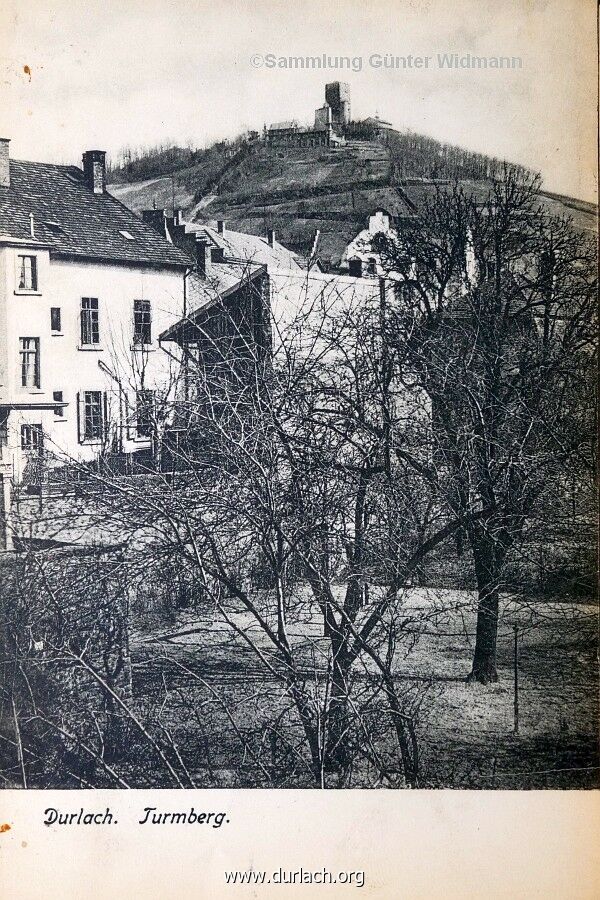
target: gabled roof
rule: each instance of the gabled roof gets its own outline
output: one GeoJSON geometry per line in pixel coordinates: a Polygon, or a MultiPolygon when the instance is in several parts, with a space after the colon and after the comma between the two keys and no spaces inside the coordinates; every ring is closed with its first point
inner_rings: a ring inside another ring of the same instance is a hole
{"type": "Polygon", "coordinates": [[[383,127],[384,128],[393,128],[392,123],[391,123],[376,116],[374,117],[368,117],[362,120],[361,124],[383,127]]]}
{"type": "Polygon", "coordinates": [[[291,120],[293,121],[285,121],[273,123],[268,126],[268,131],[289,130],[298,128],[298,122],[291,120]]]}
{"type": "Polygon", "coordinates": [[[194,232],[208,242],[210,246],[223,249],[225,258],[255,264],[266,265],[272,268],[296,269],[303,267],[300,258],[293,252],[275,240],[272,245],[266,237],[235,231],[226,228],[222,234],[216,229],[206,225],[194,226],[187,227],[188,232],[194,232]]]}
{"type": "Polygon", "coordinates": [[[161,341],[177,340],[178,336],[191,324],[195,323],[201,319],[207,309],[221,301],[225,300],[237,291],[249,285],[257,278],[266,274],[266,266],[240,262],[234,263],[216,263],[210,266],[209,274],[205,279],[192,272],[188,281],[188,303],[189,311],[187,315],[163,332],[160,336],[161,341]]]}
{"type": "Polygon", "coordinates": [[[84,183],[82,171],[78,167],[10,160],[10,187],[0,187],[0,236],[18,240],[31,241],[30,214],[34,216],[35,240],[48,245],[51,255],[86,258],[113,262],[162,266],[186,267],[190,265],[190,257],[147,225],[109,193],[95,194],[84,183]]]}

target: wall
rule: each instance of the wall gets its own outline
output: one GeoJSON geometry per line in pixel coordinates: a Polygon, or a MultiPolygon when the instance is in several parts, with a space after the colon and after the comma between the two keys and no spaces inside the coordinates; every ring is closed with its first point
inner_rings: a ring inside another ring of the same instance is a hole
{"type": "Polygon", "coordinates": [[[363,264],[363,274],[368,275],[374,275],[381,277],[386,276],[386,267],[382,265],[380,255],[377,250],[373,248],[373,239],[378,234],[383,234],[389,239],[394,240],[396,235],[395,229],[391,228],[389,216],[381,210],[376,210],[369,218],[368,227],[359,233],[348,245],[341,258],[341,267],[347,267],[350,259],[360,259],[363,264]],[[374,263],[375,271],[369,274],[368,267],[370,262],[374,263]]]}
{"type": "Polygon", "coordinates": [[[135,396],[136,386],[152,389],[171,383],[179,367],[158,344],[158,335],[183,315],[183,270],[51,259],[48,252],[5,247],[0,250],[0,324],[4,325],[0,334],[0,360],[4,361],[0,392],[0,403],[33,407],[12,410],[9,417],[8,448],[4,447],[3,462],[10,462],[14,477],[20,477],[28,457],[20,453],[20,432],[22,423],[41,423],[45,434],[44,447],[61,458],[92,459],[102,447],[100,443],[80,443],[77,416],[77,393],[86,390],[106,391],[109,417],[122,436],[124,451],[150,446],[148,439],[140,440],[131,428],[126,428],[127,405],[135,396]],[[40,390],[21,387],[19,364],[19,337],[40,337],[40,390]],[[82,296],[99,298],[100,343],[97,349],[80,349],[80,306],[82,296]],[[152,343],[147,351],[133,349],[133,303],[135,299],[150,299],[152,310],[152,343]],[[38,293],[16,293],[17,255],[25,251],[38,256],[38,293]],[[51,332],[50,307],[61,307],[61,333],[51,332]],[[64,416],[57,416],[52,406],[54,391],[63,391],[64,416]]]}

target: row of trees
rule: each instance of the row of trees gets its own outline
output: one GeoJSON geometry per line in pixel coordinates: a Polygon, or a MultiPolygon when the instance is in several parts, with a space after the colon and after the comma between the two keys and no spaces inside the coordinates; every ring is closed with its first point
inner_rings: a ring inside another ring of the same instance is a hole
{"type": "MultiPolygon", "coordinates": [[[[503,178],[505,163],[499,159],[454,145],[441,142],[433,138],[410,131],[402,132],[393,131],[386,134],[386,142],[397,178],[401,180],[410,177],[453,180],[458,179],[486,180],[503,178]]],[[[512,172],[523,178],[529,177],[532,173],[524,167],[512,165],[512,172]]]]}
{"type": "MultiPolygon", "coordinates": [[[[465,179],[484,180],[502,177],[504,164],[502,160],[410,131],[390,131],[385,134],[385,140],[397,177],[401,179],[409,177],[443,179],[465,179]]],[[[250,132],[231,141],[220,141],[206,148],[194,148],[190,140],[183,147],[164,142],[151,147],[122,147],[110,162],[109,169],[110,179],[115,182],[146,179],[166,175],[204,162],[205,158],[215,152],[221,159],[226,150],[237,151],[250,139],[255,136],[257,132],[250,132]]],[[[346,136],[381,141],[381,134],[376,125],[358,121],[350,123],[345,128],[346,136]]],[[[524,176],[529,174],[525,167],[513,166],[513,170],[524,176]]]]}

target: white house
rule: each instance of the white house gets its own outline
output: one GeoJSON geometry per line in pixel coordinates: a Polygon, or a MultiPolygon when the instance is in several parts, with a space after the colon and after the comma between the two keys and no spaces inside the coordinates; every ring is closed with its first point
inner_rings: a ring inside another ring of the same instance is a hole
{"type": "Polygon", "coordinates": [[[10,160],[8,139],[0,139],[0,471],[4,507],[8,502],[8,482],[21,479],[42,455],[55,460],[89,460],[103,448],[130,450],[149,446],[148,411],[154,391],[170,382],[172,361],[158,346],[157,336],[185,313],[185,281],[192,259],[106,192],[104,151],[88,151],[83,154],[83,168],[10,160]]]}
{"type": "Polygon", "coordinates": [[[347,246],[342,256],[340,265],[342,269],[346,269],[354,276],[370,276],[376,278],[389,275],[381,260],[381,255],[377,247],[377,238],[381,235],[389,241],[394,242],[398,236],[393,224],[393,217],[385,210],[377,207],[368,218],[365,228],[359,232],[347,246]]]}

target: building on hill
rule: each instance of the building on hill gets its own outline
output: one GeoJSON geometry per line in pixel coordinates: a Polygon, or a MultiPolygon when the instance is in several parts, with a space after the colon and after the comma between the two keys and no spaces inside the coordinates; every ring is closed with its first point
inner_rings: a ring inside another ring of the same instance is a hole
{"type": "Polygon", "coordinates": [[[296,120],[272,123],[267,128],[265,125],[265,141],[268,146],[278,146],[293,143],[300,127],[296,120]]]}
{"type": "MultiPolygon", "coordinates": [[[[283,122],[271,124],[265,131],[265,142],[268,147],[280,147],[284,146],[301,147],[324,147],[339,146],[345,144],[345,139],[335,133],[330,119],[321,125],[322,117],[314,127],[304,127],[295,122],[283,122]]],[[[322,112],[317,109],[317,113],[322,112]]]]}
{"type": "Polygon", "coordinates": [[[325,104],[324,106],[316,109],[315,112],[315,129],[321,129],[330,127],[332,124],[332,111],[329,105],[325,104]]]}
{"type": "Polygon", "coordinates": [[[343,130],[345,126],[350,120],[350,93],[348,84],[336,82],[326,85],[325,93],[325,104],[315,110],[314,126],[301,126],[295,121],[287,121],[274,123],[265,128],[264,139],[267,146],[274,147],[283,146],[306,147],[325,146],[329,147],[343,145],[345,141],[343,130]]]}
{"type": "Polygon", "coordinates": [[[348,83],[336,82],[326,84],[325,91],[325,102],[331,109],[333,125],[342,127],[350,123],[351,117],[350,94],[350,89],[348,83]]]}
{"type": "Polygon", "coordinates": [[[189,256],[150,227],[106,191],[105,152],[94,150],[83,153],[83,169],[68,166],[10,160],[8,139],[0,141],[0,471],[3,508],[9,507],[10,483],[24,481],[39,468],[41,460],[51,456],[65,460],[88,460],[110,447],[132,450],[150,446],[146,411],[157,385],[164,382],[166,356],[158,351],[157,335],[183,313],[185,274],[192,264],[189,256]]]}
{"type": "Polygon", "coordinates": [[[381,118],[377,114],[373,117],[368,117],[362,120],[358,123],[372,139],[386,140],[389,132],[393,130],[393,127],[391,123],[381,118]]]}
{"type": "Polygon", "coordinates": [[[314,127],[300,126],[297,121],[287,121],[274,123],[264,129],[264,141],[267,146],[337,146],[344,143],[348,137],[366,140],[386,141],[393,128],[392,124],[376,115],[362,120],[352,121],[351,116],[350,89],[348,83],[334,82],[325,85],[325,104],[315,110],[314,127]]]}

